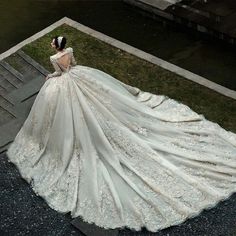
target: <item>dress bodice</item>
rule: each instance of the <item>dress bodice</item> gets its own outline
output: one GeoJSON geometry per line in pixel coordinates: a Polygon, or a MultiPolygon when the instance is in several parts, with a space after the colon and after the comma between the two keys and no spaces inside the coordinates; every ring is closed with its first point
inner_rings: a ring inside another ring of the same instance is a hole
{"type": "Polygon", "coordinates": [[[50,60],[55,70],[55,72],[48,75],[48,77],[53,77],[61,75],[64,72],[68,72],[71,67],[72,66],[77,65],[77,63],[74,57],[73,52],[73,48],[69,47],[67,48],[66,48],[64,52],[61,53],[61,52],[55,54],[51,56],[50,55],[50,60]]]}

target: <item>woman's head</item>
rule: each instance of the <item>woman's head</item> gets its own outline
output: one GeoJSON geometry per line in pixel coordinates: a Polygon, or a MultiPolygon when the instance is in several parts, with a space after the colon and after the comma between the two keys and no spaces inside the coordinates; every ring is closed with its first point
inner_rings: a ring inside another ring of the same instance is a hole
{"type": "Polygon", "coordinates": [[[67,41],[65,37],[61,36],[56,36],[52,38],[51,47],[57,49],[55,50],[61,51],[65,48],[66,42],[67,41]]]}

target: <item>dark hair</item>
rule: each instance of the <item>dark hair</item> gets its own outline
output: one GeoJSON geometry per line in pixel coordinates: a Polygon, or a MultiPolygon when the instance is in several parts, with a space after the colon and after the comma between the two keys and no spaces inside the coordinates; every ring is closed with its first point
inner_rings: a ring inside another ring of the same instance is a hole
{"type": "Polygon", "coordinates": [[[59,50],[63,50],[65,47],[67,40],[64,36],[63,36],[60,47],[59,48],[58,38],[59,36],[58,35],[54,37],[51,39],[55,39],[54,43],[55,43],[56,48],[59,50]]]}

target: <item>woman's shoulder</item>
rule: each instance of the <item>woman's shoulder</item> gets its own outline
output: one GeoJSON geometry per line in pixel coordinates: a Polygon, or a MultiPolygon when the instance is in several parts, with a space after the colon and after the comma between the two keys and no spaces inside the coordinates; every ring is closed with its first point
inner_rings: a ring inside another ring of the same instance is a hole
{"type": "Polygon", "coordinates": [[[55,61],[56,57],[56,54],[55,54],[51,56],[50,57],[50,61],[55,61]]]}
{"type": "MultiPolygon", "coordinates": [[[[52,62],[56,60],[61,54],[56,53],[56,54],[50,56],[50,61],[52,61],[52,62]]],[[[73,48],[72,47],[68,47],[64,50],[67,52],[72,52],[73,54],[73,48]]]]}
{"type": "Polygon", "coordinates": [[[73,48],[71,47],[67,47],[66,50],[70,52],[73,52],[73,48]]]}

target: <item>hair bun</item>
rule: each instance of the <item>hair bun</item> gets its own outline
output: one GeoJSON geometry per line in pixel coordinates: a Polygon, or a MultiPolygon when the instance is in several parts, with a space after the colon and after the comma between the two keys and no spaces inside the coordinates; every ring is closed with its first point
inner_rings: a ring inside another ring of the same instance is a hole
{"type": "Polygon", "coordinates": [[[56,48],[60,50],[64,49],[66,44],[66,40],[67,41],[65,37],[61,36],[56,36],[55,38],[54,36],[56,48]]]}

